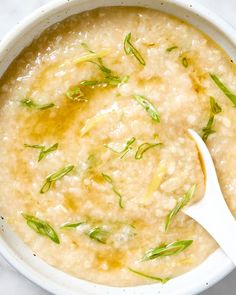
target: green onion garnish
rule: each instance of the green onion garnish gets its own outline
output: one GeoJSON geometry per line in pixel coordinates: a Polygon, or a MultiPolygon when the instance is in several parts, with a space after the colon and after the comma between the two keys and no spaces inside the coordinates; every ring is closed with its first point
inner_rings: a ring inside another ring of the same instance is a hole
{"type": "Polygon", "coordinates": [[[132,149],[131,146],[135,141],[136,139],[137,138],[133,137],[129,139],[126,143],[125,147],[120,151],[118,151],[109,146],[110,145],[105,144],[104,146],[114,152],[119,154],[123,154],[121,156],[122,159],[126,153],[127,154],[128,151],[132,149]]]}
{"type": "Polygon", "coordinates": [[[89,53],[84,55],[80,57],[76,60],[75,61],[76,64],[79,64],[83,62],[87,62],[95,60],[99,58],[101,58],[109,54],[110,50],[104,49],[96,53],[94,52],[89,52],[89,53]]]}
{"type": "Polygon", "coordinates": [[[129,81],[130,77],[129,75],[125,75],[122,79],[120,84],[125,84],[129,81]]]}
{"type": "Polygon", "coordinates": [[[162,145],[162,143],[144,143],[139,146],[137,151],[135,155],[135,159],[139,160],[142,159],[144,153],[148,150],[154,147],[162,145]]]}
{"type": "Polygon", "coordinates": [[[95,53],[95,52],[91,50],[87,43],[83,42],[79,44],[86,50],[91,53],[95,53]]]}
{"type": "Polygon", "coordinates": [[[209,135],[210,135],[216,132],[217,131],[213,130],[214,119],[216,114],[220,113],[222,110],[222,109],[219,105],[215,100],[214,97],[210,97],[210,106],[211,110],[210,113],[210,117],[208,121],[206,126],[202,128],[203,133],[202,138],[205,142],[208,139],[209,135]]]}
{"type": "Polygon", "coordinates": [[[105,84],[107,84],[105,80],[85,80],[81,82],[80,85],[85,86],[108,86],[105,84]]]}
{"type": "Polygon", "coordinates": [[[170,52],[176,49],[178,49],[178,47],[177,46],[173,46],[168,48],[167,47],[166,52],[170,52]]]}
{"type": "MultiPolygon", "coordinates": [[[[90,238],[94,240],[95,240],[100,243],[105,244],[108,236],[109,232],[102,227],[96,226],[98,227],[95,227],[85,231],[84,233],[90,238]]],[[[75,223],[67,223],[62,226],[61,225],[61,229],[65,229],[76,228],[86,223],[84,222],[79,222],[75,223]]]]}
{"type": "Polygon", "coordinates": [[[24,147],[27,147],[37,149],[44,149],[45,147],[46,146],[38,145],[34,145],[24,144],[24,147]]]}
{"type": "Polygon", "coordinates": [[[35,217],[31,215],[26,214],[22,214],[22,216],[26,219],[27,223],[27,225],[37,233],[48,237],[54,242],[58,244],[60,243],[58,236],[54,229],[46,222],[35,217]]]}
{"type": "Polygon", "coordinates": [[[219,105],[215,100],[214,97],[211,96],[210,99],[210,103],[211,113],[214,115],[219,114],[222,110],[222,109],[219,105]]]}
{"type": "Polygon", "coordinates": [[[110,185],[111,183],[112,191],[118,196],[119,200],[119,204],[120,208],[124,208],[123,202],[123,198],[122,196],[117,190],[112,179],[109,175],[102,173],[102,175],[106,182],[108,182],[110,185]]]}
{"type": "Polygon", "coordinates": [[[189,64],[188,61],[186,57],[183,57],[182,60],[182,65],[186,68],[187,68],[189,64]]]}
{"type": "Polygon", "coordinates": [[[123,81],[123,78],[119,78],[118,76],[110,75],[108,76],[106,76],[105,79],[105,83],[109,85],[110,86],[116,86],[122,83],[125,83],[121,81],[123,81]]]}
{"type": "Polygon", "coordinates": [[[67,223],[60,227],[63,229],[66,228],[75,228],[83,224],[85,224],[85,222],[79,222],[75,223],[67,223]]]}
{"type": "Polygon", "coordinates": [[[74,167],[73,165],[69,165],[65,167],[54,173],[47,176],[45,181],[40,191],[41,194],[45,193],[50,189],[52,184],[59,180],[66,175],[75,168],[74,167]]]}
{"type": "Polygon", "coordinates": [[[193,240],[180,240],[182,241],[178,241],[165,245],[161,245],[155,248],[148,250],[145,254],[142,259],[143,261],[155,259],[161,257],[169,256],[177,254],[183,251],[193,243],[193,240]]]}
{"type": "Polygon", "coordinates": [[[140,53],[134,46],[131,42],[131,33],[130,33],[126,35],[124,42],[124,50],[126,54],[126,55],[130,55],[130,54],[134,55],[137,60],[138,60],[140,64],[144,65],[146,64],[143,58],[140,53]]]}
{"type": "Polygon", "coordinates": [[[85,80],[80,83],[81,86],[99,86],[103,87],[112,86],[112,87],[117,86],[121,84],[127,83],[128,79],[127,78],[128,76],[123,77],[125,78],[120,79],[119,77],[115,76],[108,76],[101,80],[85,80]]]}
{"type": "Polygon", "coordinates": [[[208,121],[206,126],[202,128],[203,133],[202,138],[205,142],[208,139],[209,135],[210,135],[216,132],[216,131],[212,129],[214,121],[214,116],[211,116],[208,121]]]}
{"type": "Polygon", "coordinates": [[[45,110],[53,107],[56,105],[53,103],[43,104],[39,104],[35,103],[32,99],[26,98],[27,99],[22,99],[20,102],[22,106],[32,109],[34,109],[45,110]]]}
{"type": "Polygon", "coordinates": [[[70,100],[77,101],[88,101],[85,97],[83,92],[81,90],[79,86],[77,86],[70,88],[66,93],[66,97],[70,99],[70,100]]]}
{"type": "Polygon", "coordinates": [[[108,75],[112,74],[112,70],[111,70],[105,66],[104,66],[103,62],[101,58],[100,59],[99,57],[98,62],[93,61],[89,62],[92,63],[96,65],[104,75],[108,75]]]}
{"type": "MultiPolygon", "coordinates": [[[[127,76],[125,76],[122,78],[119,77],[115,75],[114,74],[112,70],[105,66],[101,57],[99,57],[95,59],[97,61],[92,60],[88,60],[88,62],[95,64],[97,66],[104,76],[104,79],[100,80],[86,80],[81,82],[80,85],[85,86],[104,86],[102,87],[111,86],[116,86],[120,84],[127,83],[128,81],[127,76]]],[[[95,54],[95,52],[91,50],[87,44],[85,43],[81,43],[82,46],[88,51],[93,54],[95,54]]]]}
{"type": "Polygon", "coordinates": [[[158,281],[162,283],[163,284],[164,284],[171,279],[169,278],[161,278],[150,275],[145,274],[142,272],[135,270],[131,268],[128,268],[128,270],[136,274],[144,277],[150,279],[158,281]]]}
{"type": "Polygon", "coordinates": [[[92,239],[95,240],[100,243],[105,244],[106,242],[107,237],[108,233],[109,232],[105,230],[101,227],[96,227],[92,229],[86,234],[92,239]]]}
{"type": "Polygon", "coordinates": [[[112,86],[117,86],[128,82],[129,76],[124,76],[122,79],[117,76],[109,75],[110,76],[106,76],[104,79],[100,80],[85,80],[80,83],[81,86],[99,86],[103,87],[112,86]]]}
{"type": "Polygon", "coordinates": [[[210,74],[210,76],[215,83],[218,87],[231,101],[234,105],[235,107],[236,105],[236,94],[232,93],[222,82],[216,75],[212,74],[210,74]]]}
{"type": "Polygon", "coordinates": [[[147,111],[154,121],[158,122],[159,124],[160,120],[160,117],[158,112],[156,108],[145,96],[139,95],[134,95],[134,97],[139,104],[147,111]]]}
{"type": "Polygon", "coordinates": [[[191,200],[193,196],[195,191],[196,185],[193,185],[187,192],[185,195],[178,200],[175,206],[170,212],[167,216],[166,218],[165,227],[165,231],[167,231],[172,220],[184,206],[186,206],[190,200],[191,200]]]}
{"type": "Polygon", "coordinates": [[[38,162],[42,160],[44,158],[50,153],[56,150],[57,150],[58,146],[58,143],[57,143],[53,145],[47,149],[46,148],[45,146],[39,145],[34,145],[24,144],[25,147],[33,148],[38,149],[40,149],[39,157],[38,158],[38,162]]]}

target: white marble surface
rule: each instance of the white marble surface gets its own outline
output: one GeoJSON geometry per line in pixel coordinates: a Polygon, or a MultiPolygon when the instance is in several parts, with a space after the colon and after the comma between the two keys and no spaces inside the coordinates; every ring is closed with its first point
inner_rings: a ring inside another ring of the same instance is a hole
{"type": "MultiPolygon", "coordinates": [[[[16,271],[0,256],[0,294],[9,295],[49,295],[49,293],[36,286],[23,277],[16,271]]],[[[44,4],[49,2],[51,0],[0,0],[0,39],[18,22],[35,9],[44,4]]],[[[220,15],[236,28],[236,20],[235,16],[236,6],[236,0],[192,0],[195,1],[200,2],[220,15]]],[[[236,271],[233,271],[227,278],[208,290],[202,293],[202,295],[232,295],[236,294],[236,271]]]]}

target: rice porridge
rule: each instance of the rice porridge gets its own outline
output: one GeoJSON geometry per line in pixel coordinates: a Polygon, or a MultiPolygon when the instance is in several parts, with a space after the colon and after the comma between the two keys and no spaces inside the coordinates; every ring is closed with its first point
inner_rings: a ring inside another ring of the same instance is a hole
{"type": "Polygon", "coordinates": [[[194,268],[207,258],[218,246],[203,228],[182,212],[182,208],[200,199],[204,192],[204,174],[196,145],[186,131],[191,128],[198,132],[206,142],[214,160],[223,193],[232,212],[236,215],[236,159],[234,155],[236,139],[236,76],[235,65],[222,49],[206,36],[185,22],[158,11],[141,8],[114,7],[99,9],[73,16],[49,28],[17,57],[0,81],[1,114],[0,119],[0,160],[2,168],[0,172],[0,214],[31,249],[33,254],[38,256],[51,265],[71,275],[93,282],[114,286],[131,286],[158,282],[165,283],[170,279],[194,268]]]}

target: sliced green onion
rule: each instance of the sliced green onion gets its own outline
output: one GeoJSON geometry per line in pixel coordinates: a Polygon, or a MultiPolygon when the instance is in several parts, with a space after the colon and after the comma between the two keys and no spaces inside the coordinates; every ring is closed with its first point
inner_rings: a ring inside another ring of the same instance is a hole
{"type": "Polygon", "coordinates": [[[102,86],[100,85],[105,86],[107,85],[107,82],[104,80],[85,80],[81,82],[80,85],[85,86],[102,86]]]}
{"type": "Polygon", "coordinates": [[[121,84],[123,79],[119,78],[118,76],[110,75],[105,77],[105,81],[108,85],[112,86],[116,86],[120,84],[121,84]]]}
{"type": "Polygon", "coordinates": [[[177,46],[173,46],[168,48],[167,47],[166,52],[170,52],[176,49],[178,49],[178,47],[177,46]]]}
{"type": "Polygon", "coordinates": [[[142,159],[144,153],[148,150],[154,147],[160,146],[163,144],[161,143],[144,143],[139,146],[137,151],[135,155],[135,159],[139,160],[142,159]]]}
{"type": "Polygon", "coordinates": [[[83,224],[85,224],[85,222],[79,222],[75,223],[67,223],[60,227],[63,229],[66,228],[75,228],[83,224]]]}
{"type": "Polygon", "coordinates": [[[24,144],[24,147],[27,147],[37,149],[44,149],[45,147],[46,146],[38,145],[34,145],[24,144]]]}
{"type": "Polygon", "coordinates": [[[111,86],[116,86],[120,84],[121,84],[121,82],[120,78],[113,76],[109,76],[102,80],[85,80],[80,83],[80,85],[85,86],[100,86],[104,87],[111,86]]]}
{"type": "Polygon", "coordinates": [[[135,270],[131,268],[128,268],[128,270],[140,276],[150,279],[161,282],[163,284],[165,284],[168,280],[169,282],[170,278],[161,278],[150,275],[148,275],[142,272],[135,270]]]}
{"type": "Polygon", "coordinates": [[[211,116],[208,121],[206,126],[202,128],[203,133],[202,138],[205,142],[208,139],[209,135],[214,134],[216,131],[212,129],[214,121],[214,116],[211,116]]]}
{"type": "Polygon", "coordinates": [[[92,229],[88,232],[88,236],[92,239],[95,240],[100,243],[105,244],[106,242],[107,237],[108,233],[109,232],[105,230],[101,227],[96,227],[92,229]]]}
{"type": "Polygon", "coordinates": [[[117,190],[112,179],[109,175],[102,173],[102,175],[106,182],[110,183],[112,188],[112,191],[118,196],[119,200],[119,204],[120,208],[124,209],[122,208],[124,208],[123,202],[123,198],[122,196],[117,190]]]}
{"type": "Polygon", "coordinates": [[[59,180],[66,175],[75,168],[74,167],[73,165],[69,165],[63,168],[62,168],[56,172],[47,176],[45,181],[40,191],[41,194],[46,193],[50,188],[52,184],[58,180],[59,180]]]}
{"type": "Polygon", "coordinates": [[[88,101],[85,97],[83,92],[81,90],[79,86],[77,86],[70,88],[66,93],[66,97],[70,99],[70,100],[77,101],[88,101]]]}
{"type": "Polygon", "coordinates": [[[81,42],[80,45],[86,50],[91,53],[96,53],[90,49],[87,43],[83,42],[81,42]]]}
{"type": "Polygon", "coordinates": [[[188,61],[186,57],[183,57],[182,60],[182,65],[186,68],[187,68],[189,64],[188,65],[188,61]]]}
{"type": "Polygon", "coordinates": [[[54,242],[58,244],[60,243],[60,241],[57,234],[50,224],[31,215],[26,214],[22,214],[22,216],[26,219],[27,223],[27,225],[37,233],[48,237],[54,242]]]}
{"type": "Polygon", "coordinates": [[[125,147],[120,151],[118,151],[114,149],[108,145],[105,144],[104,146],[114,152],[120,154],[122,154],[121,158],[123,158],[126,153],[127,155],[127,152],[131,149],[131,145],[135,142],[136,138],[134,137],[133,137],[129,139],[126,143],[125,147]]]}
{"type": "Polygon", "coordinates": [[[183,197],[181,197],[174,207],[167,216],[166,218],[165,227],[165,231],[167,231],[173,218],[174,218],[183,207],[187,205],[190,200],[191,200],[193,196],[195,191],[196,185],[193,185],[187,192],[183,197]]]}
{"type": "Polygon", "coordinates": [[[56,150],[57,150],[58,146],[58,143],[57,143],[53,145],[47,149],[46,148],[46,147],[40,151],[39,157],[38,161],[40,161],[44,158],[50,153],[56,150]]]}
{"type": "Polygon", "coordinates": [[[137,60],[138,60],[140,64],[144,65],[146,64],[145,61],[140,53],[134,46],[131,42],[131,33],[130,33],[126,35],[124,42],[124,50],[126,54],[126,55],[130,55],[130,54],[134,55],[137,60]]]}
{"type": "Polygon", "coordinates": [[[211,107],[210,117],[208,121],[206,126],[202,128],[203,136],[202,134],[202,138],[205,142],[208,139],[209,135],[210,135],[216,132],[217,131],[213,130],[213,127],[215,115],[216,115],[222,111],[222,109],[219,105],[215,100],[214,97],[210,97],[210,109],[211,107]]]}
{"type": "Polygon", "coordinates": [[[212,114],[215,115],[221,112],[222,110],[222,109],[219,105],[215,100],[214,97],[211,96],[210,98],[210,102],[211,110],[212,114]]]}
{"type": "Polygon", "coordinates": [[[142,259],[143,261],[155,259],[161,257],[169,256],[177,254],[183,251],[193,243],[193,240],[180,240],[182,241],[178,241],[165,245],[161,245],[155,248],[148,250],[145,254],[142,259]]]}
{"type": "Polygon", "coordinates": [[[39,104],[35,103],[32,99],[26,98],[27,99],[23,99],[20,101],[21,105],[30,109],[31,109],[45,110],[53,107],[56,105],[53,103],[43,104],[39,104]]]}
{"type": "Polygon", "coordinates": [[[129,75],[125,75],[122,79],[120,84],[124,84],[128,82],[130,78],[130,76],[129,75]]]}
{"type": "MultiPolygon", "coordinates": [[[[100,80],[86,80],[81,82],[80,85],[85,86],[102,86],[106,87],[107,86],[116,86],[120,84],[123,84],[128,82],[128,76],[124,76],[122,79],[119,77],[113,74],[113,71],[104,65],[102,58],[102,56],[96,56],[95,58],[86,60],[88,62],[95,64],[103,74],[104,75],[104,79],[100,80]]],[[[88,45],[85,43],[81,43],[81,44],[90,54],[95,55],[96,55],[96,53],[90,49],[88,45]]]]}
{"type": "Polygon", "coordinates": [[[236,94],[232,93],[223,83],[216,75],[212,74],[210,74],[210,76],[215,83],[218,87],[231,101],[234,105],[235,107],[236,105],[236,94]]]}
{"type": "Polygon", "coordinates": [[[104,66],[102,59],[101,60],[100,58],[98,63],[94,61],[91,61],[91,63],[95,64],[101,71],[102,72],[104,73],[102,74],[108,75],[112,74],[112,70],[111,70],[108,68],[104,66]]]}
{"type": "Polygon", "coordinates": [[[33,148],[38,149],[40,149],[39,157],[38,158],[38,162],[42,160],[44,158],[50,153],[56,150],[57,150],[58,146],[58,143],[57,143],[53,145],[47,149],[46,148],[45,146],[38,145],[34,145],[24,144],[25,147],[33,148]]]}
{"type": "Polygon", "coordinates": [[[145,96],[139,95],[135,95],[133,96],[140,105],[145,109],[155,122],[160,122],[160,117],[158,112],[156,108],[145,96]]]}
{"type": "Polygon", "coordinates": [[[80,64],[79,63],[92,61],[96,59],[101,58],[109,54],[110,51],[106,49],[102,50],[96,53],[95,52],[91,52],[80,57],[75,61],[76,64],[80,64]]]}

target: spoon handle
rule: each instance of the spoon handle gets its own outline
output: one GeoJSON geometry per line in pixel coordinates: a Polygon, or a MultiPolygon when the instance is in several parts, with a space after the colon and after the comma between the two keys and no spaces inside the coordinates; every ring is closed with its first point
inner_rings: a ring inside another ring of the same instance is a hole
{"type": "Polygon", "coordinates": [[[228,208],[224,199],[221,192],[215,187],[212,190],[209,197],[206,196],[208,200],[214,198],[215,198],[214,203],[206,200],[201,201],[192,207],[186,208],[185,213],[194,219],[205,228],[208,232],[215,240],[225,253],[231,260],[236,267],[236,222],[233,216],[228,208]],[[211,207],[214,206],[214,208],[211,207]]]}
{"type": "Polygon", "coordinates": [[[191,206],[185,208],[184,211],[185,213],[194,219],[206,229],[212,236],[225,253],[231,260],[236,267],[236,222],[227,205],[221,191],[214,164],[209,151],[207,147],[199,135],[193,130],[189,130],[190,135],[192,136],[196,143],[201,157],[205,167],[206,188],[204,196],[201,201],[191,206]]]}

